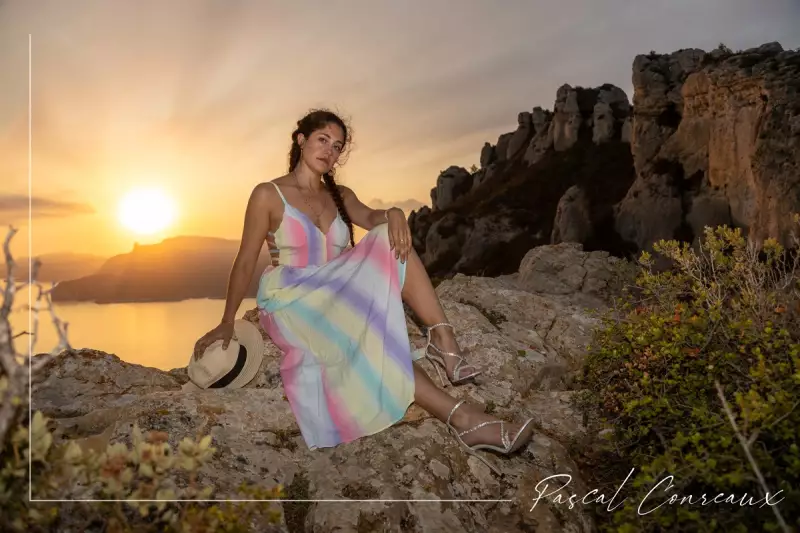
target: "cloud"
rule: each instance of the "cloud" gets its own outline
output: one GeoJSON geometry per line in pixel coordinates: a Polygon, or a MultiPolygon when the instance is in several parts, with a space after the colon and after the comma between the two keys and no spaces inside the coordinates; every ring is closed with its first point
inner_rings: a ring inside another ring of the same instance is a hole
{"type": "Polygon", "coordinates": [[[427,204],[415,199],[408,199],[400,201],[387,201],[380,199],[372,199],[366,204],[374,209],[387,209],[391,207],[398,207],[407,212],[418,209],[427,204]]]}
{"type": "MultiPolygon", "coordinates": [[[[92,214],[96,212],[92,206],[84,203],[64,201],[40,197],[32,197],[30,204],[33,217],[63,217],[86,214],[92,214]]],[[[6,218],[11,217],[12,219],[27,216],[29,207],[29,200],[28,196],[19,194],[5,194],[0,196],[0,216],[6,218]]]]}

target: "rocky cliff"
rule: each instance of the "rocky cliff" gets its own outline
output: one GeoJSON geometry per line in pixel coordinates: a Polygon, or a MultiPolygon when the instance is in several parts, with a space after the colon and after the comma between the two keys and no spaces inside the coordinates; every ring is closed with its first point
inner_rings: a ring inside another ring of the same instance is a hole
{"type": "Polygon", "coordinates": [[[538,108],[519,114],[517,130],[500,135],[495,144],[486,143],[480,151],[480,168],[475,174],[454,165],[441,173],[431,194],[432,206],[413,212],[409,218],[415,247],[432,275],[446,277],[456,273],[498,275],[515,271],[528,250],[544,243],[581,242],[587,250],[605,250],[619,256],[644,250],[663,237],[693,242],[707,225],[729,224],[746,229],[758,241],[770,236],[786,241],[791,214],[800,210],[800,51],[784,51],[778,43],[772,43],[737,53],[721,48],[708,53],[694,49],[665,54],[638,55],[633,62],[633,106],[622,90],[609,84],[590,89],[565,85],[557,90],[553,111],[538,108]]]}
{"type": "MultiPolygon", "coordinates": [[[[104,449],[107,443],[128,440],[133,422],[143,429],[168,432],[173,447],[185,436],[212,434],[217,456],[199,481],[217,486],[217,499],[232,494],[241,481],[270,487],[282,483],[290,499],[427,500],[431,502],[282,502],[282,531],[329,533],[474,531],[500,533],[534,531],[590,532],[593,524],[579,510],[540,501],[532,511],[536,483],[553,474],[572,474],[571,491],[587,491],[570,446],[586,437],[581,422],[571,404],[571,384],[595,321],[583,309],[603,307],[614,259],[602,252],[585,253],[576,244],[540,247],[527,255],[518,272],[495,278],[456,276],[436,288],[461,344],[484,374],[474,383],[447,390],[505,418],[535,417],[537,434],[525,450],[509,458],[489,456],[504,474],[499,478],[474,457],[464,454],[442,424],[413,405],[401,422],[379,434],[333,448],[311,452],[306,448],[283,392],[279,372],[279,352],[262,331],[269,347],[259,375],[245,389],[186,392],[180,386],[187,381],[185,368],[166,372],[123,362],[113,355],[89,350],[61,354],[45,371],[45,379],[33,392],[33,408],[53,418],[57,438],[74,438],[85,448],[104,449]],[[477,499],[505,501],[466,503],[447,501],[477,499]]],[[[407,326],[413,345],[423,346],[423,336],[410,318],[407,326]]],[[[256,321],[253,311],[246,318],[256,321]]]]}
{"type": "Polygon", "coordinates": [[[668,55],[637,56],[633,66],[634,100],[635,109],[631,144],[637,179],[617,209],[617,227],[623,237],[643,249],[656,239],[676,237],[691,241],[701,234],[704,226],[724,224],[746,228],[757,241],[776,236],[786,244],[792,213],[800,211],[800,51],[784,51],[778,43],[771,43],[738,53],[719,49],[709,53],[696,49],[684,50],[668,55]]]}

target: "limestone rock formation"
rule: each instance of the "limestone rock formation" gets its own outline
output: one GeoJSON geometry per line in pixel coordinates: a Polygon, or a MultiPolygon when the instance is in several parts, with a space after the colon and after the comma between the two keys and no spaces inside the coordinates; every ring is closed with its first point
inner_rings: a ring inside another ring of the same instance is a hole
{"type": "Polygon", "coordinates": [[[512,138],[515,132],[508,132],[500,135],[496,144],[496,148],[495,149],[498,162],[507,161],[508,159],[508,148],[512,138]]]}
{"type": "Polygon", "coordinates": [[[495,145],[486,142],[480,151],[481,168],[468,179],[463,169],[453,166],[439,176],[436,188],[431,192],[434,208],[431,212],[412,213],[409,220],[415,247],[431,275],[447,277],[457,272],[469,274],[495,275],[513,272],[524,254],[534,246],[566,240],[619,252],[624,245],[613,244],[606,246],[609,241],[619,242],[613,223],[613,206],[623,198],[633,180],[633,170],[629,148],[619,149],[624,144],[625,124],[630,124],[630,107],[625,92],[611,84],[590,89],[565,85],[558,90],[554,113],[535,106],[531,112],[518,113],[516,131],[500,134],[495,145]],[[605,155],[597,156],[588,146],[610,146],[605,155]],[[565,195],[569,188],[581,184],[578,188],[565,195]],[[453,207],[456,200],[463,205],[457,209],[453,207]],[[566,226],[580,221],[574,229],[566,226]]]}
{"type": "Polygon", "coordinates": [[[431,215],[432,209],[428,206],[423,206],[418,210],[412,211],[408,217],[408,223],[412,231],[412,245],[419,255],[424,255],[426,248],[426,243],[425,239],[431,226],[431,215]]]}
{"type": "Polygon", "coordinates": [[[546,152],[553,147],[553,139],[554,131],[552,127],[552,113],[537,106],[533,109],[532,120],[534,130],[534,134],[529,143],[523,158],[527,164],[532,165],[540,161],[546,152]]]}
{"type": "Polygon", "coordinates": [[[577,143],[581,127],[583,123],[582,111],[579,105],[578,98],[578,91],[566,84],[558,88],[554,110],[553,127],[553,133],[554,147],[556,151],[562,151],[568,149],[577,143]]]}
{"type": "Polygon", "coordinates": [[[481,151],[480,158],[480,168],[483,169],[493,163],[496,157],[495,147],[488,142],[486,142],[483,147],[481,151]]]}
{"type": "Polygon", "coordinates": [[[532,120],[532,114],[529,112],[523,112],[518,114],[518,126],[509,139],[505,159],[515,159],[522,149],[526,147],[531,138],[534,131],[532,120]]]}
{"type": "Polygon", "coordinates": [[[800,95],[797,90],[800,77],[800,52],[785,51],[775,42],[736,54],[718,50],[708,54],[699,49],[684,50],[667,55],[637,56],[634,62],[634,113],[631,145],[638,179],[618,208],[617,227],[624,238],[646,249],[655,239],[676,237],[691,241],[701,235],[704,225],[727,224],[745,228],[756,241],[775,236],[786,243],[792,213],[800,210],[800,95]]]}
{"type": "Polygon", "coordinates": [[[572,186],[565,193],[559,201],[556,211],[551,238],[553,244],[564,242],[584,243],[590,239],[593,232],[589,200],[584,190],[578,186],[572,186]]]}
{"type": "Polygon", "coordinates": [[[607,86],[602,88],[598,92],[597,101],[594,105],[592,121],[593,141],[597,144],[610,141],[619,135],[622,136],[622,126],[628,118],[630,111],[630,106],[626,94],[620,88],[613,86],[607,86]]]}
{"type": "Polygon", "coordinates": [[[455,166],[450,166],[438,176],[435,189],[431,191],[432,205],[434,211],[446,209],[452,204],[455,199],[470,190],[472,183],[472,176],[469,171],[461,167],[455,166]]]}
{"type": "MultiPolygon", "coordinates": [[[[348,532],[386,531],[407,532],[469,531],[502,533],[541,530],[556,532],[590,532],[593,524],[579,509],[554,508],[541,501],[531,512],[536,483],[548,475],[569,473],[574,476],[570,489],[583,494],[587,489],[567,446],[574,439],[585,439],[583,424],[571,405],[571,384],[596,321],[583,311],[586,304],[603,305],[595,288],[612,263],[595,254],[586,254],[576,245],[543,246],[527,257],[521,272],[496,278],[457,276],[440,284],[436,289],[470,361],[485,372],[477,381],[448,391],[509,419],[535,417],[536,435],[524,451],[511,457],[487,456],[503,471],[503,477],[494,476],[484,464],[461,450],[442,424],[413,405],[401,422],[378,434],[330,449],[308,451],[284,395],[279,372],[280,353],[261,331],[269,346],[260,373],[245,389],[184,392],[180,386],[187,381],[185,368],[167,372],[121,362],[116,356],[91,350],[64,353],[53,362],[33,394],[33,408],[54,419],[58,438],[75,438],[85,447],[104,448],[107,443],[127,438],[134,422],[144,430],[167,431],[173,447],[185,436],[211,434],[218,454],[198,482],[217,486],[217,499],[230,495],[242,481],[270,486],[281,483],[295,499],[424,499],[432,502],[316,503],[283,503],[283,531],[348,532]],[[512,502],[486,503],[438,503],[445,499],[508,499],[512,502]]],[[[424,345],[420,329],[409,319],[409,337],[414,346],[424,345]]],[[[244,317],[257,323],[255,311],[244,317]]]]}
{"type": "Polygon", "coordinates": [[[442,278],[457,273],[497,275],[512,272],[529,248],[551,242],[578,242],[592,250],[605,250],[617,255],[635,254],[663,238],[696,242],[706,226],[730,225],[744,228],[757,243],[773,236],[788,245],[792,214],[800,211],[800,51],[784,51],[778,43],[771,43],[736,54],[722,48],[709,52],[692,48],[665,55],[638,55],[633,62],[633,107],[622,89],[608,84],[590,89],[563,84],[557,91],[553,112],[537,107],[519,114],[517,130],[501,134],[492,152],[487,142],[482,153],[482,168],[474,175],[470,186],[458,189],[458,213],[445,224],[435,223],[450,214],[448,209],[439,210],[422,224],[411,226],[417,243],[425,242],[426,267],[442,278]],[[429,245],[444,241],[447,247],[437,251],[429,245]],[[445,229],[445,234],[430,237],[429,233],[445,229]],[[517,150],[523,139],[527,147],[517,150]],[[463,227],[452,226],[457,219],[463,227]]]}
{"type": "Polygon", "coordinates": [[[471,230],[470,226],[457,214],[451,212],[431,223],[430,228],[425,237],[425,251],[421,258],[424,264],[435,270],[439,264],[449,264],[459,257],[461,248],[471,230]]]}

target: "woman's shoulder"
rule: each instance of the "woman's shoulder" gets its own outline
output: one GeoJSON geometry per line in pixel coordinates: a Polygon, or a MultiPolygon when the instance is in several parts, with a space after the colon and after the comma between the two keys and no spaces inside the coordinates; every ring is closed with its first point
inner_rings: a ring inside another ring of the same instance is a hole
{"type": "Polygon", "coordinates": [[[252,196],[263,201],[270,202],[278,198],[278,187],[283,187],[286,183],[286,176],[281,176],[270,180],[261,182],[255,186],[252,192],[252,196]]]}
{"type": "Polygon", "coordinates": [[[263,189],[272,191],[276,191],[276,186],[281,188],[286,187],[290,187],[294,184],[287,179],[287,175],[284,175],[277,177],[270,180],[264,181],[255,186],[256,189],[263,189]]]}
{"type": "Polygon", "coordinates": [[[261,182],[257,187],[262,187],[269,188],[274,190],[275,188],[273,184],[281,187],[289,185],[292,183],[288,178],[288,175],[282,175],[266,181],[261,182]]]}

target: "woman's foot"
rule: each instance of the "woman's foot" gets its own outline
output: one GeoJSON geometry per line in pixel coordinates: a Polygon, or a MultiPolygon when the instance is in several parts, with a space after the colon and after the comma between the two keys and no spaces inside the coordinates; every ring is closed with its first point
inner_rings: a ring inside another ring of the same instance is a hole
{"type": "Polygon", "coordinates": [[[461,403],[453,412],[450,419],[450,424],[460,434],[460,438],[466,446],[471,447],[483,444],[491,445],[506,450],[506,453],[510,453],[520,448],[526,444],[532,435],[532,427],[529,421],[524,424],[513,423],[505,421],[500,425],[500,419],[490,416],[477,408],[466,403],[461,403]],[[473,431],[469,431],[482,425],[486,424],[473,431]]]}
{"type": "Polygon", "coordinates": [[[475,366],[466,361],[464,354],[458,344],[454,335],[452,326],[443,322],[441,325],[450,327],[429,327],[429,341],[431,345],[428,348],[428,352],[433,356],[438,356],[444,363],[446,376],[451,383],[456,383],[478,374],[479,372],[475,366]],[[457,356],[450,355],[446,355],[447,353],[452,354],[457,354],[457,356]]]}

